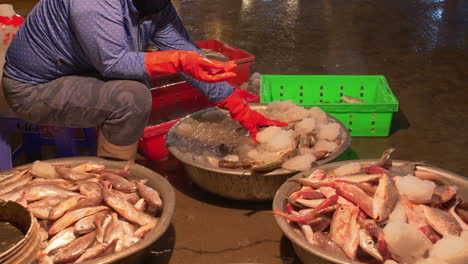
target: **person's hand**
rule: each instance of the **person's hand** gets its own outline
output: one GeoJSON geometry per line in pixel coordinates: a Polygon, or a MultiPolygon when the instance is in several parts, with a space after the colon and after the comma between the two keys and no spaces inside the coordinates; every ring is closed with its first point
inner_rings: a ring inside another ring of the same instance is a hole
{"type": "Polygon", "coordinates": [[[286,126],[289,124],[273,120],[267,118],[261,114],[251,109],[244,101],[235,89],[231,95],[224,99],[214,103],[220,108],[229,111],[231,118],[237,121],[242,125],[250,132],[250,135],[255,141],[258,130],[257,126],[258,127],[265,126],[286,126]]]}
{"type": "Polygon", "coordinates": [[[236,76],[236,73],[232,72],[232,71],[237,65],[233,62],[224,63],[219,61],[206,58],[194,51],[189,51],[174,50],[170,51],[162,51],[148,52],[145,56],[145,65],[147,73],[153,78],[162,75],[182,72],[196,79],[207,82],[218,82],[227,80],[236,76]]]}

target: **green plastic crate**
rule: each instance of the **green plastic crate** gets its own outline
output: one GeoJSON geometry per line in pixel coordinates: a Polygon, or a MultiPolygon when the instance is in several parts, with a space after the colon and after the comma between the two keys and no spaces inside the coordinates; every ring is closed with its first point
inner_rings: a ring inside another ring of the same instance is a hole
{"type": "Polygon", "coordinates": [[[389,135],[393,112],[398,111],[398,102],[391,90],[385,77],[381,75],[266,75],[262,75],[260,96],[262,103],[283,100],[291,100],[296,104],[306,107],[312,107],[317,106],[342,122],[350,130],[351,136],[366,137],[381,137],[389,135]],[[354,97],[367,102],[364,104],[351,104],[342,102],[341,97],[344,95],[354,97]]]}

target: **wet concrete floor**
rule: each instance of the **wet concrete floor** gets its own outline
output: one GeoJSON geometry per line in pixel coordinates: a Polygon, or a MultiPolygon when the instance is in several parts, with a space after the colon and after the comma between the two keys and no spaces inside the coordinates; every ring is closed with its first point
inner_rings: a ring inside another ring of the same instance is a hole
{"type": "MultiPolygon", "coordinates": [[[[392,90],[399,101],[400,110],[394,116],[391,135],[387,137],[373,138],[353,137],[349,153],[351,158],[376,158],[389,146],[397,147],[392,158],[415,161],[425,160],[434,165],[466,176],[468,171],[467,153],[468,145],[468,1],[456,0],[439,1],[421,0],[320,0],[316,1],[294,0],[245,0],[241,1],[207,0],[172,0],[193,40],[217,39],[254,54],[256,58],[252,70],[263,74],[350,75],[385,75],[392,90]]],[[[166,176],[176,189],[177,197],[176,211],[171,227],[146,257],[146,263],[300,263],[293,251],[291,244],[278,228],[271,213],[271,203],[250,203],[225,200],[205,192],[192,183],[182,168],[173,159],[162,163],[151,162],[147,165],[166,176]]],[[[26,15],[37,1],[13,0],[3,1],[14,5],[19,14],[26,15]]]]}

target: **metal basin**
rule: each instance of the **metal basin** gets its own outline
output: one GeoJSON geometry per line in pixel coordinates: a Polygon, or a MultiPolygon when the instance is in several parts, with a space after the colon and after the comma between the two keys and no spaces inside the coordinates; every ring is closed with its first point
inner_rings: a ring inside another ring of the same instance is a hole
{"type": "MultiPolygon", "coordinates": [[[[296,254],[303,263],[328,263],[353,264],[364,263],[334,256],[307,242],[304,238],[297,234],[285,220],[282,216],[274,215],[275,219],[282,232],[292,243],[296,254]]],[[[468,197],[468,180],[464,177],[446,170],[440,168],[429,166],[417,166],[418,170],[429,172],[433,172],[439,174],[441,178],[451,185],[455,185],[459,187],[458,193],[465,201],[468,197]]],[[[291,182],[285,182],[278,190],[273,201],[273,210],[279,210],[284,211],[284,207],[287,203],[287,199],[283,198],[288,196],[293,192],[300,188],[300,184],[291,182]]],[[[361,163],[361,166],[369,166],[378,160],[376,159],[367,159],[365,160],[358,160],[335,162],[317,167],[313,169],[322,169],[326,171],[331,171],[344,164],[357,161],[361,163]]],[[[404,161],[394,160],[393,165],[397,166],[410,161],[404,161]]],[[[299,178],[304,175],[308,175],[310,172],[299,173],[291,178],[299,178]]]]}
{"type": "MultiPolygon", "coordinates": [[[[135,254],[146,248],[158,240],[165,232],[171,223],[175,208],[175,195],[174,190],[170,183],[162,176],[151,170],[142,166],[135,164],[130,168],[130,172],[135,178],[148,180],[146,184],[159,192],[163,202],[163,206],[158,225],[147,234],[144,239],[143,239],[132,246],[118,253],[113,254],[87,261],[81,263],[85,264],[97,264],[112,263],[135,254]]],[[[54,165],[76,165],[88,161],[99,162],[109,168],[123,168],[127,162],[117,161],[111,161],[96,157],[75,157],[73,158],[66,158],[47,160],[43,160],[54,165]]],[[[27,164],[13,169],[32,166],[32,164],[27,164]]]]}
{"type": "MultiPolygon", "coordinates": [[[[266,173],[254,173],[247,170],[219,168],[205,163],[196,162],[192,159],[188,158],[174,146],[176,136],[174,131],[189,118],[199,118],[208,111],[219,110],[218,108],[209,108],[197,112],[186,117],[173,126],[168,133],[166,143],[171,154],[181,161],[192,180],[199,186],[207,191],[223,197],[239,200],[264,201],[272,200],[277,189],[291,176],[296,172],[283,169],[279,169],[266,173]]],[[[348,130],[340,121],[329,115],[327,115],[330,121],[340,124],[341,132],[339,136],[341,143],[337,149],[327,158],[317,161],[317,164],[321,165],[332,161],[342,154],[349,147],[351,138],[348,130]]],[[[255,110],[259,110],[266,109],[266,104],[250,104],[250,107],[255,110]]],[[[228,111],[222,111],[227,115],[228,111]]]]}

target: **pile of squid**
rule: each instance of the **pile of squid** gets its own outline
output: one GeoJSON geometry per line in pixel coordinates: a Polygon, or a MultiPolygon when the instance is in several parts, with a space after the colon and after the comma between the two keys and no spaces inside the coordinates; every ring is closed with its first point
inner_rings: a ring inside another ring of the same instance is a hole
{"type": "Polygon", "coordinates": [[[92,162],[87,162],[74,166],[53,165],[39,161],[35,161],[32,166],[6,175],[2,175],[0,179],[0,199],[15,201],[27,208],[36,218],[40,227],[41,250],[38,259],[38,263],[78,263],[122,251],[143,239],[146,234],[157,225],[162,207],[162,201],[158,192],[145,184],[145,180],[138,181],[129,173],[130,163],[122,169],[106,168],[103,164],[92,162]]]}
{"type": "Polygon", "coordinates": [[[370,263],[468,263],[468,256],[465,249],[468,242],[468,218],[468,211],[457,193],[458,187],[448,184],[439,174],[418,169],[419,165],[425,165],[417,162],[405,163],[399,166],[392,166],[390,156],[394,149],[387,149],[379,160],[370,166],[360,167],[352,173],[337,173],[337,169],[328,171],[317,169],[307,176],[289,179],[293,182],[300,183],[299,189],[284,197],[287,201],[283,210],[274,210],[274,213],[285,218],[295,232],[311,244],[337,257],[370,263]],[[435,185],[427,198],[412,196],[419,190],[405,190],[404,182],[410,179],[435,185]],[[448,255],[454,247],[459,247],[462,253],[452,257],[459,259],[449,260],[451,256],[439,256],[443,254],[448,255]],[[456,242],[451,244],[446,241],[451,239],[456,242]],[[445,242],[437,244],[447,237],[445,242]],[[462,241],[460,246],[457,241],[462,241]]]}

